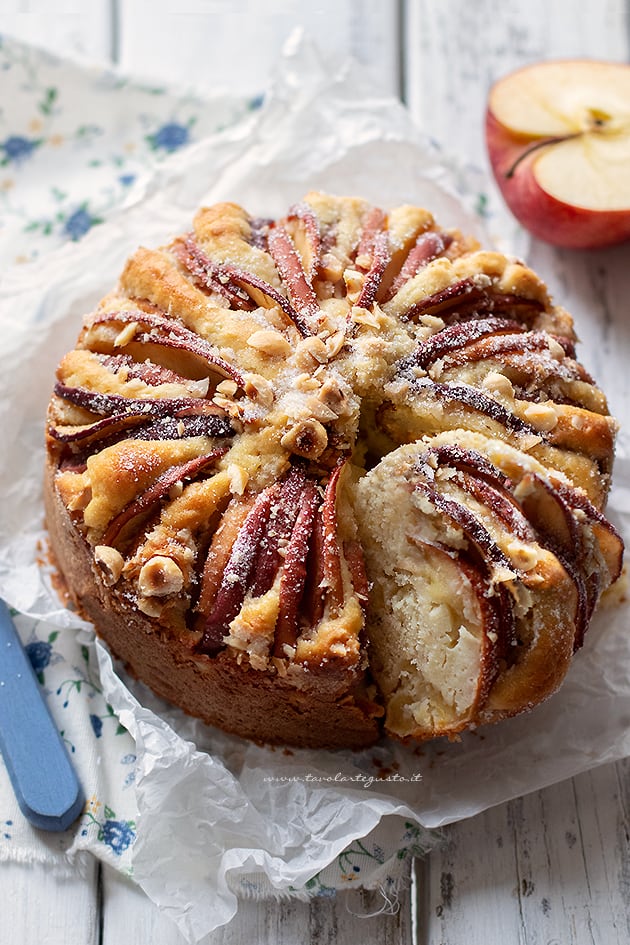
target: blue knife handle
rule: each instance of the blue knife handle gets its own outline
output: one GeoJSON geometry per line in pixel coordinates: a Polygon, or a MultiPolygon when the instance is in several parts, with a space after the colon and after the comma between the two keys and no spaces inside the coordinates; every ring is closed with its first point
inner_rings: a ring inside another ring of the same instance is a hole
{"type": "Polygon", "coordinates": [[[37,828],[52,831],[65,831],[77,818],[84,808],[84,795],[61,738],[52,718],[30,662],[24,650],[6,605],[0,599],[0,749],[22,813],[37,828]]]}

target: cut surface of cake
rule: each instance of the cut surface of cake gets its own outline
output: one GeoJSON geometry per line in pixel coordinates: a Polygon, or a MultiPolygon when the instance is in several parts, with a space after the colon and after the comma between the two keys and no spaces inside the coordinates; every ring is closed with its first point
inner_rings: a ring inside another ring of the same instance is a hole
{"type": "Polygon", "coordinates": [[[528,710],[559,688],[601,595],[621,570],[622,542],[603,514],[610,483],[616,427],[603,394],[576,358],[574,324],[566,311],[553,304],[542,281],[522,262],[481,248],[457,231],[441,229],[427,210],[410,206],[385,211],[359,199],[311,192],[280,220],[253,217],[234,203],[200,209],[190,231],[160,249],[140,248],[129,260],[114,291],[86,316],[75,348],[61,360],[48,413],[45,500],[52,551],[74,600],[126,667],[160,695],[210,724],[260,742],[331,748],[367,746],[383,733],[420,739],[449,735],[528,710]]]}

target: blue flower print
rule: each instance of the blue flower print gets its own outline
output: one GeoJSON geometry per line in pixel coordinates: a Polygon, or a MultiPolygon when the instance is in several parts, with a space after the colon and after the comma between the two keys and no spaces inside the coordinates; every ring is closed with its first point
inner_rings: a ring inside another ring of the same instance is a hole
{"type": "Polygon", "coordinates": [[[36,674],[41,673],[49,664],[52,651],[52,647],[50,642],[38,641],[29,643],[25,647],[26,653],[36,674]]]}
{"type": "Polygon", "coordinates": [[[249,100],[248,105],[249,109],[253,111],[258,109],[262,107],[264,100],[264,94],[260,93],[261,94],[256,95],[249,100]]]}
{"type": "Polygon", "coordinates": [[[136,838],[135,821],[117,819],[115,811],[107,805],[104,805],[94,796],[88,800],[84,813],[85,821],[81,836],[88,836],[90,824],[98,828],[97,837],[98,841],[108,846],[115,855],[120,857],[134,842],[136,838]],[[101,806],[103,810],[103,821],[97,816],[101,806]]]}
{"type": "Polygon", "coordinates": [[[71,216],[66,219],[63,229],[65,234],[70,237],[73,241],[77,241],[90,230],[93,225],[100,221],[90,215],[84,207],[79,207],[71,216]]]}
{"type": "Polygon", "coordinates": [[[103,724],[102,719],[98,716],[94,714],[90,714],[89,719],[96,738],[100,738],[102,734],[103,724]]]}
{"type": "Polygon", "coordinates": [[[101,830],[103,842],[110,846],[114,853],[119,856],[133,843],[136,835],[129,822],[125,821],[110,820],[106,820],[102,826],[101,830]]]}
{"type": "Polygon", "coordinates": [[[171,122],[164,125],[153,134],[149,135],[147,139],[151,147],[155,150],[162,149],[168,152],[172,152],[188,143],[190,135],[188,127],[175,122],[171,122]]]}
{"type": "Polygon", "coordinates": [[[12,135],[0,144],[0,150],[4,150],[4,158],[0,161],[0,165],[5,166],[10,163],[19,164],[32,154],[33,151],[42,143],[42,139],[28,139],[22,136],[12,135]]]}
{"type": "Polygon", "coordinates": [[[53,649],[53,645],[60,632],[55,630],[49,634],[47,640],[41,640],[37,638],[34,630],[29,642],[25,644],[24,649],[29,659],[34,672],[40,684],[44,687],[45,683],[44,670],[58,662],[63,661],[63,656],[53,649]]]}
{"type": "Polygon", "coordinates": [[[136,179],[136,175],[132,173],[127,173],[129,174],[124,174],[119,176],[119,182],[122,186],[127,187],[131,186],[136,179]]]}

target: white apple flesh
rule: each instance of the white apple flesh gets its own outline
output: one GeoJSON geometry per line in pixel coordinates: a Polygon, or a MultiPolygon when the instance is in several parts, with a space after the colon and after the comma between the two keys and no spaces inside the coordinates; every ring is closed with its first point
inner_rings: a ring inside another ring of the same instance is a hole
{"type": "Polygon", "coordinates": [[[487,148],[493,172],[507,204],[516,217],[534,236],[557,246],[573,248],[596,248],[618,243],[630,238],[630,66],[589,60],[575,60],[540,63],[526,67],[499,80],[490,91],[486,121],[487,148]]]}

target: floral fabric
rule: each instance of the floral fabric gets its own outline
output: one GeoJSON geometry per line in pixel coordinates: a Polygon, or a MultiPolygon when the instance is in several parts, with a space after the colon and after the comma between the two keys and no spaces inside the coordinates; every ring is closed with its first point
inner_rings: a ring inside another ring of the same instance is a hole
{"type": "Polygon", "coordinates": [[[194,94],[176,94],[166,88],[138,83],[113,72],[79,67],[55,56],[0,36],[0,258],[6,263],[29,261],[69,240],[78,241],[112,209],[120,205],[139,176],[155,167],[166,157],[239,118],[259,105],[259,100],[232,99],[224,95],[207,101],[194,94]]]}

